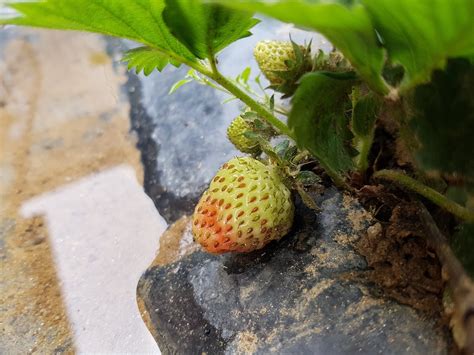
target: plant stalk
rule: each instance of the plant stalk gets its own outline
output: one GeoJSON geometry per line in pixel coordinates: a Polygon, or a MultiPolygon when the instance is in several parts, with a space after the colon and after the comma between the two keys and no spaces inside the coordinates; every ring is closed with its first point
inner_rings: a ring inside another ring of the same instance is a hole
{"type": "Polygon", "coordinates": [[[417,193],[461,219],[468,222],[474,222],[474,212],[454,202],[435,190],[408,176],[404,173],[392,170],[381,170],[373,174],[373,177],[377,179],[383,179],[395,182],[408,189],[417,193]]]}
{"type": "Polygon", "coordinates": [[[339,188],[349,191],[353,190],[350,187],[347,183],[342,175],[337,171],[332,168],[330,164],[326,163],[326,161],[319,156],[314,152],[310,151],[313,155],[318,161],[320,165],[331,179],[334,184],[339,188]]]}
{"type": "Polygon", "coordinates": [[[210,62],[211,70],[197,63],[185,63],[201,73],[202,74],[207,76],[213,80],[243,102],[254,111],[262,118],[264,119],[282,134],[283,134],[294,140],[295,138],[292,131],[288,127],[286,124],[281,121],[246,93],[220,73],[217,67],[215,59],[211,57],[210,62]]]}
{"type": "Polygon", "coordinates": [[[288,126],[272,114],[256,101],[218,72],[214,74],[211,78],[235,96],[239,98],[243,102],[275,128],[279,131],[279,133],[283,134],[294,140],[295,138],[292,131],[288,127],[288,126]]]}
{"type": "MultiPolygon", "coordinates": [[[[210,62],[211,69],[207,68],[199,63],[191,62],[185,64],[200,72],[202,74],[210,78],[227,90],[243,102],[282,134],[283,134],[294,140],[295,138],[293,133],[286,124],[281,121],[251,97],[220,73],[217,67],[215,59],[213,57],[210,62]]],[[[339,173],[330,168],[330,165],[325,163],[323,159],[317,159],[326,172],[331,178],[336,186],[345,189],[350,190],[350,188],[339,173]]]]}
{"type": "Polygon", "coordinates": [[[357,170],[361,173],[365,173],[368,168],[368,155],[369,155],[373,140],[373,131],[372,134],[368,136],[364,137],[355,137],[356,142],[356,147],[359,153],[356,158],[356,162],[357,170]]]}

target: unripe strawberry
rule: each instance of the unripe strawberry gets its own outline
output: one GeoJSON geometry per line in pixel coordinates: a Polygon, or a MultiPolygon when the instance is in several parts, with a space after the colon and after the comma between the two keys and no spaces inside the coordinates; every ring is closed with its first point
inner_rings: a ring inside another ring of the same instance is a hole
{"type": "Polygon", "coordinates": [[[218,254],[228,252],[249,252],[263,247],[272,240],[277,240],[284,236],[290,229],[293,221],[294,207],[289,189],[283,184],[281,178],[275,170],[250,157],[235,158],[224,164],[213,179],[207,191],[205,191],[194,211],[192,229],[195,240],[202,245],[206,251],[218,254]]]}
{"type": "Polygon", "coordinates": [[[255,154],[259,154],[260,150],[258,143],[250,139],[245,136],[245,132],[252,131],[252,126],[241,116],[237,116],[231,123],[227,130],[227,135],[229,139],[234,145],[237,149],[244,153],[255,154]]]}
{"type": "MultiPolygon", "coordinates": [[[[272,85],[279,85],[283,83],[284,79],[278,75],[278,72],[285,72],[290,69],[287,64],[287,61],[291,61],[296,62],[296,54],[292,43],[288,41],[269,41],[267,40],[258,42],[254,49],[254,56],[262,72],[272,85]]],[[[307,50],[303,47],[299,47],[304,51],[307,50]]]]}

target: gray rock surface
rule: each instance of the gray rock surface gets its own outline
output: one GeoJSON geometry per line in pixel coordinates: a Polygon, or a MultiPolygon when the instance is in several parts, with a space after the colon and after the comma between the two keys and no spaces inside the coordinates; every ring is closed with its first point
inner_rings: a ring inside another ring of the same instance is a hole
{"type": "Polygon", "coordinates": [[[320,199],[321,213],[316,214],[298,203],[295,227],[288,236],[260,251],[249,254],[215,256],[197,251],[169,265],[152,267],[145,272],[138,285],[138,296],[149,315],[148,325],[155,337],[163,353],[230,353],[341,354],[361,353],[366,354],[443,354],[448,351],[443,332],[436,325],[436,319],[429,320],[411,308],[380,297],[380,293],[375,286],[361,281],[355,276],[367,268],[365,260],[354,249],[354,245],[370,223],[370,217],[357,202],[331,188],[320,199]]]}

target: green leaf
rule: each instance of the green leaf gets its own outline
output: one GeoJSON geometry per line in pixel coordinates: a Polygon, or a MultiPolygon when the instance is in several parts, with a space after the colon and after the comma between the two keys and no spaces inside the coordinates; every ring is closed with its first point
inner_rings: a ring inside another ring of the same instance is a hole
{"type": "Polygon", "coordinates": [[[270,97],[269,102],[269,107],[272,112],[274,110],[275,100],[275,96],[274,94],[270,97]]]}
{"type": "Polygon", "coordinates": [[[420,150],[416,153],[416,158],[423,168],[428,170],[433,169],[443,172],[454,173],[470,177],[474,176],[474,141],[473,137],[474,127],[474,66],[466,59],[449,60],[445,71],[438,70],[433,73],[432,82],[418,86],[414,91],[413,104],[414,116],[411,123],[421,145],[420,150]]]}
{"type": "Polygon", "coordinates": [[[316,211],[320,210],[317,205],[315,201],[311,196],[300,183],[297,183],[295,187],[303,202],[307,207],[316,211]]]}
{"type": "Polygon", "coordinates": [[[241,114],[241,115],[245,120],[252,121],[258,118],[258,116],[256,112],[250,111],[246,111],[241,114]]]}
{"type": "Polygon", "coordinates": [[[257,141],[261,140],[261,136],[257,133],[251,131],[247,131],[243,133],[244,137],[248,139],[253,141],[257,141]]]}
{"type": "Polygon", "coordinates": [[[262,130],[266,128],[266,124],[265,126],[264,123],[259,119],[257,118],[253,120],[253,124],[255,128],[255,129],[260,130],[262,130]]]}
{"type": "Polygon", "coordinates": [[[356,97],[358,96],[359,88],[355,86],[352,93],[352,100],[355,100],[355,104],[352,113],[352,118],[351,127],[354,134],[353,144],[358,153],[354,160],[359,171],[364,174],[369,166],[369,156],[373,141],[375,130],[375,124],[380,112],[383,101],[381,97],[372,92],[360,98],[356,97]]]}
{"type": "Polygon", "coordinates": [[[224,8],[223,6],[214,4],[202,4],[202,1],[196,0],[166,0],[166,6],[163,17],[171,32],[186,45],[189,50],[197,57],[202,59],[207,58],[212,58],[218,52],[233,42],[237,40],[250,35],[249,30],[260,21],[245,12],[224,8]]]}
{"type": "Polygon", "coordinates": [[[195,56],[173,36],[162,19],[162,12],[164,8],[164,0],[122,0],[118,1],[110,0],[45,0],[13,3],[8,5],[18,11],[20,16],[7,19],[0,20],[0,24],[10,24],[66,30],[75,30],[93,32],[129,39],[145,44],[149,49],[142,49],[136,53],[128,56],[128,61],[143,62],[140,69],[150,73],[150,68],[162,68],[162,64],[169,63],[165,60],[165,56],[181,61],[195,61],[195,56]],[[152,59],[151,52],[153,47],[155,51],[152,59]]]}
{"type": "Polygon", "coordinates": [[[128,51],[124,55],[122,61],[128,62],[128,69],[136,68],[135,69],[136,74],[139,74],[142,70],[147,77],[155,69],[159,71],[163,70],[166,65],[170,63],[178,67],[180,64],[179,62],[171,60],[169,56],[164,55],[161,51],[148,47],[139,47],[128,51]]]}
{"type": "Polygon", "coordinates": [[[369,15],[363,6],[356,4],[351,7],[338,3],[318,2],[310,2],[302,0],[288,0],[269,3],[265,1],[219,0],[229,6],[243,10],[259,12],[276,18],[282,21],[293,23],[317,31],[329,39],[344,55],[358,72],[360,76],[364,78],[373,90],[382,94],[388,93],[388,87],[381,76],[384,59],[382,50],[378,43],[375,31],[372,25],[369,15]]]}
{"type": "Polygon", "coordinates": [[[247,84],[251,73],[251,67],[246,67],[241,74],[240,78],[241,78],[244,83],[247,84]]]}
{"type": "Polygon", "coordinates": [[[274,148],[275,153],[280,157],[281,157],[282,159],[285,154],[289,147],[289,140],[285,139],[277,144],[274,148]]]}
{"type": "Polygon", "coordinates": [[[234,100],[238,100],[238,98],[233,96],[231,97],[230,97],[226,99],[221,102],[222,104],[226,104],[234,100]]]}
{"type": "Polygon", "coordinates": [[[311,171],[300,171],[297,176],[296,179],[304,186],[310,186],[321,182],[321,178],[313,172],[311,171]]]}
{"type": "Polygon", "coordinates": [[[169,91],[168,95],[172,94],[182,86],[188,83],[194,81],[191,79],[184,79],[180,80],[173,85],[169,91]]]}
{"type": "Polygon", "coordinates": [[[298,150],[296,146],[291,146],[285,153],[283,157],[284,160],[287,161],[292,161],[297,154],[298,152],[298,150]]]}
{"type": "Polygon", "coordinates": [[[466,271],[471,277],[474,277],[474,224],[464,224],[457,228],[458,230],[453,237],[451,243],[452,248],[454,252],[466,271]]]}
{"type": "Polygon", "coordinates": [[[392,61],[404,65],[405,73],[401,89],[407,89],[421,83],[429,81],[433,69],[443,68],[448,57],[474,57],[474,0],[362,0],[368,11],[392,61]]]}
{"type": "Polygon", "coordinates": [[[375,123],[379,113],[382,102],[380,97],[371,93],[367,95],[360,98],[357,102],[353,110],[352,121],[352,128],[353,132],[356,136],[365,137],[371,136],[375,127],[375,123]]]}
{"type": "Polygon", "coordinates": [[[344,111],[353,84],[353,80],[341,80],[326,76],[322,73],[315,72],[304,76],[292,101],[293,106],[289,116],[288,125],[294,131],[298,145],[306,149],[318,159],[320,163],[337,184],[343,180],[343,173],[347,171],[353,167],[351,156],[350,142],[352,135],[348,127],[349,123],[344,111]]]}
{"type": "Polygon", "coordinates": [[[462,206],[465,206],[469,198],[469,193],[467,189],[465,187],[461,186],[449,186],[446,191],[446,197],[462,206]]]}

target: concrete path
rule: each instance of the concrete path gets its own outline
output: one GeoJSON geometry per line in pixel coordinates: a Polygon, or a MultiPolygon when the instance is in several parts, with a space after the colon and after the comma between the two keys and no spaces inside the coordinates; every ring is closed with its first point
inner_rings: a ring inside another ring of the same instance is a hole
{"type": "Polygon", "coordinates": [[[75,33],[8,28],[0,31],[0,316],[1,323],[0,353],[57,352],[160,352],[141,320],[135,298],[135,288],[140,274],[153,259],[158,243],[158,238],[167,226],[141,188],[143,173],[134,137],[130,134],[129,104],[121,89],[126,79],[123,68],[114,64],[105,51],[105,41],[99,36],[75,33]]]}

